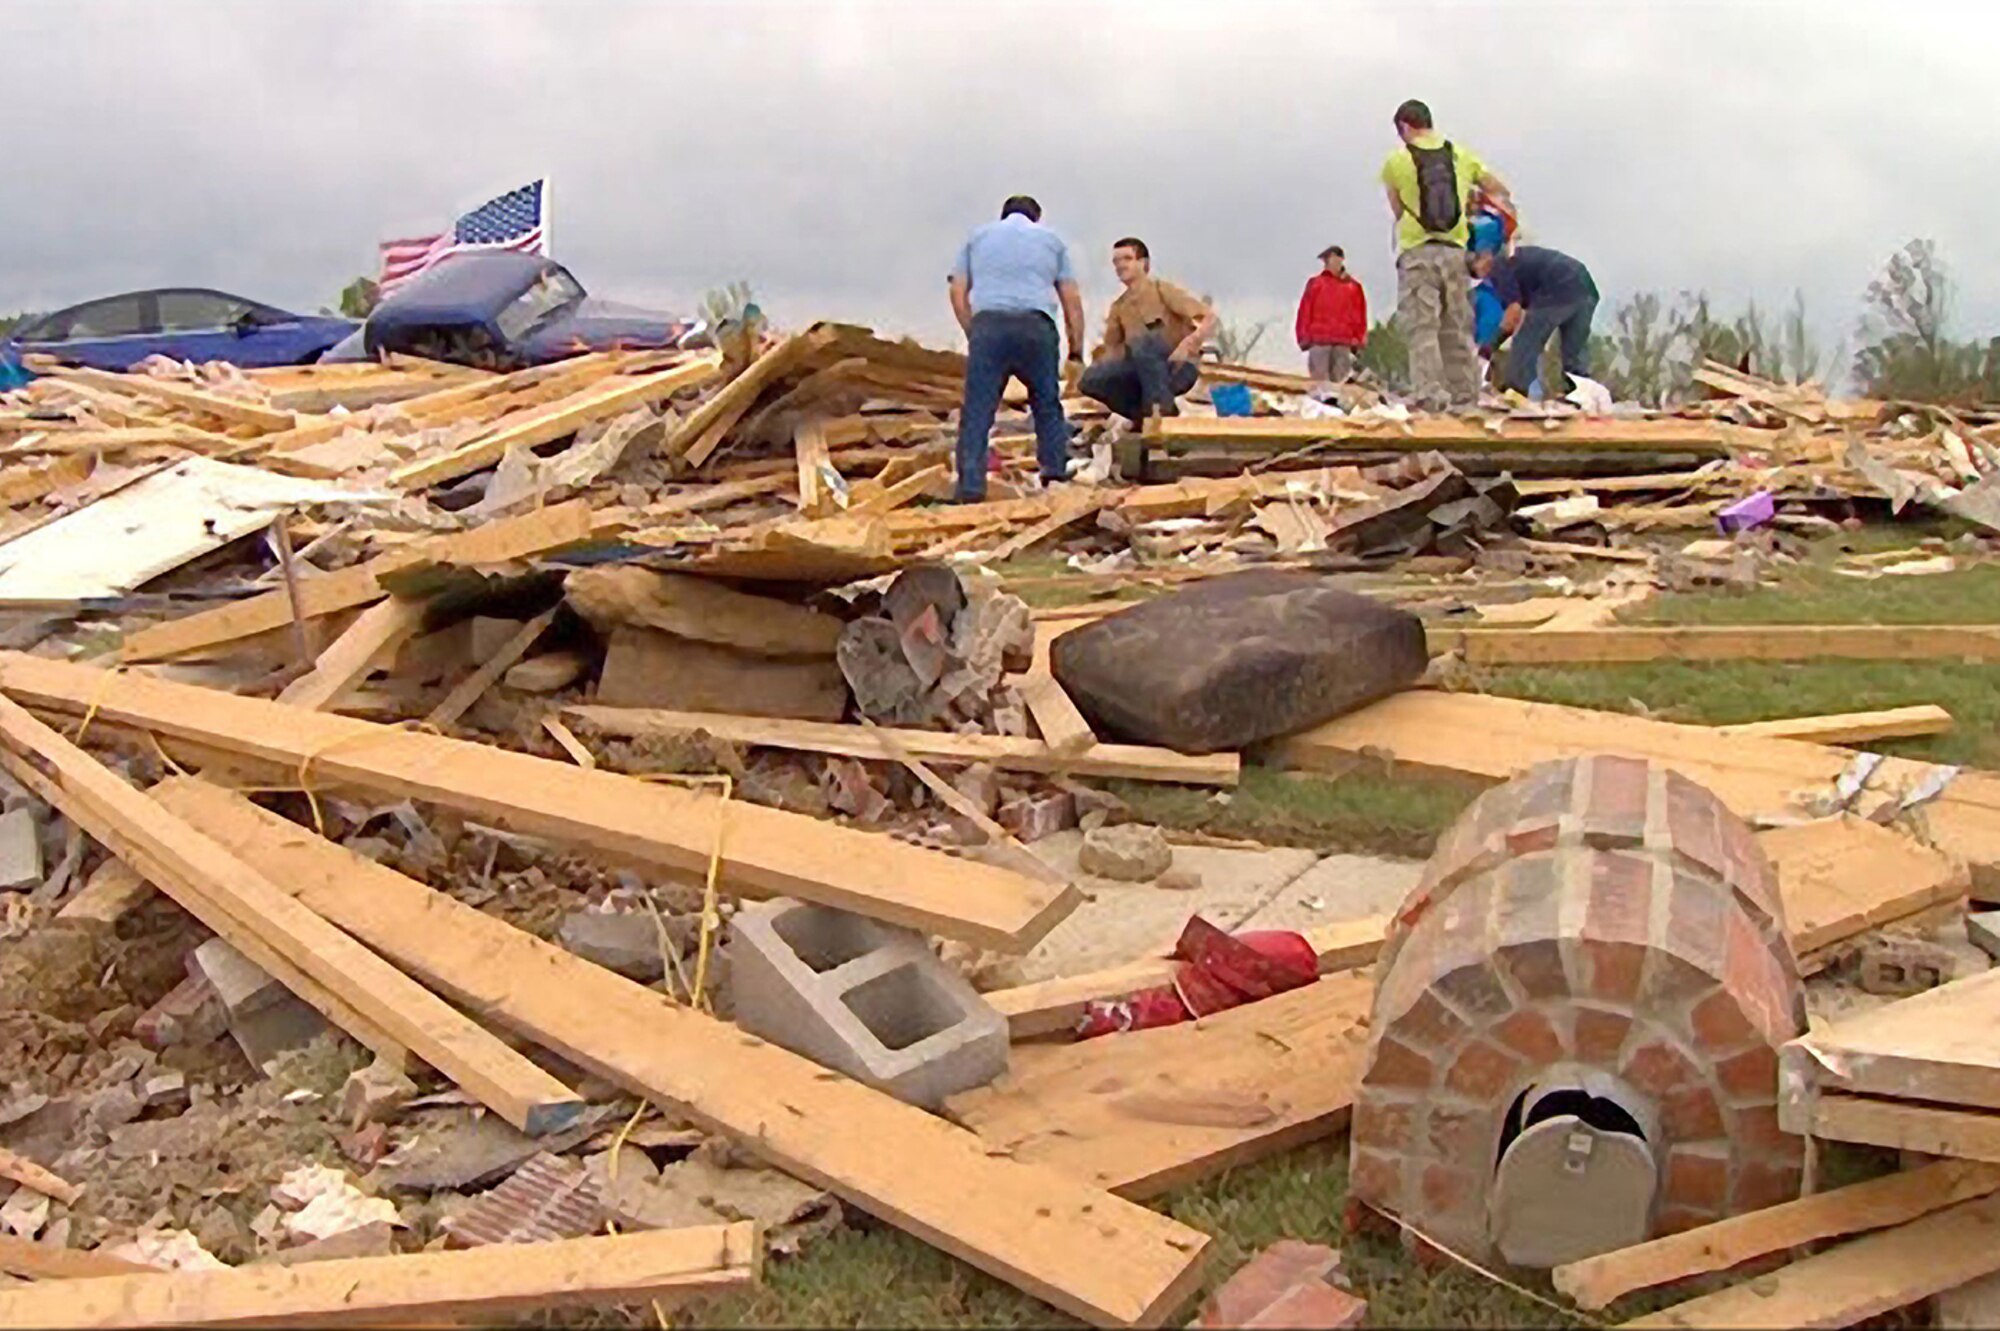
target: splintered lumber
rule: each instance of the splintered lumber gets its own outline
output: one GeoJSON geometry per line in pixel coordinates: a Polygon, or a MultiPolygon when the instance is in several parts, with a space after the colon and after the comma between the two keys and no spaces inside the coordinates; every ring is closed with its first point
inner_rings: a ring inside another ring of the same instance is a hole
{"type": "Polygon", "coordinates": [[[287,430],[295,424],[293,414],[200,390],[184,384],[143,374],[119,374],[95,369],[40,363],[39,357],[33,367],[37,373],[118,394],[142,397],[268,433],[287,430]]]}
{"type": "Polygon", "coordinates": [[[1053,511],[1048,517],[1011,537],[985,556],[987,562],[998,563],[1025,551],[1113,502],[1110,496],[1091,495],[1080,501],[1066,493],[1056,499],[1053,511]]]}
{"type": "Polygon", "coordinates": [[[480,699],[496,680],[520,661],[542,635],[556,616],[557,608],[552,607],[526,622],[490,657],[450,690],[425,718],[425,725],[440,729],[453,723],[480,699]]]}
{"type": "Polygon", "coordinates": [[[1991,970],[1833,1022],[1785,1047],[1785,1066],[1799,1070],[1802,1081],[1818,1089],[1928,1102],[1938,1105],[2000,1109],[2000,1020],[2000,970],[1991,970]]]}
{"type": "MultiPolygon", "coordinates": [[[[321,616],[367,604],[387,594],[379,579],[401,570],[428,563],[466,566],[497,563],[534,556],[589,539],[592,533],[592,511],[587,501],[574,500],[517,517],[483,524],[466,531],[416,542],[360,565],[321,574],[302,581],[298,593],[307,616],[321,616]]],[[[123,661],[159,660],[209,649],[288,626],[294,620],[289,600],[281,589],[165,623],[131,634],[123,643],[120,655],[123,661]]]]}
{"type": "Polygon", "coordinates": [[[520,1244],[497,1244],[454,1250],[233,1268],[116,1275],[40,1284],[0,1292],[0,1326],[109,1331],[158,1326],[254,1326],[379,1324],[399,1316],[451,1316],[489,1320],[540,1309],[644,1302],[744,1289],[761,1276],[761,1240],[752,1221],[520,1244]]]}
{"type": "Polygon", "coordinates": [[[1054,883],[1067,883],[1061,873],[1026,847],[1011,831],[997,822],[967,796],[937,774],[889,733],[863,715],[862,726],[882,740],[892,760],[898,762],[920,781],[945,807],[974,827],[984,836],[990,853],[1005,863],[1015,866],[1023,875],[1054,883]]]}
{"type": "Polygon", "coordinates": [[[388,659],[421,627],[425,609],[423,602],[391,597],[363,611],[345,631],[320,653],[311,671],[290,683],[278,694],[277,702],[312,710],[331,709],[366,680],[371,671],[388,659]]]}
{"type": "Polygon", "coordinates": [[[95,1251],[58,1247],[9,1235],[0,1235],[0,1273],[42,1280],[67,1280],[106,1276],[157,1273],[155,1268],[95,1251]]]}
{"type": "Polygon", "coordinates": [[[1936,705],[1926,704],[1864,712],[1797,717],[1715,727],[1723,733],[1756,737],[1796,739],[1828,744],[1849,744],[1883,739],[1948,734],[1955,721],[1947,709],[1936,705]]]}
{"type": "Polygon", "coordinates": [[[1968,1201],[1798,1261],[1747,1283],[1713,1293],[1622,1324],[1626,1327],[1743,1329],[1844,1328],[1961,1285],[2000,1269],[2000,1198],[1988,1197],[1968,1201]]]}
{"type": "Polygon", "coordinates": [[[611,632],[623,624],[653,629],[680,637],[774,657],[833,657],[844,625],[838,617],[779,599],[743,593],[708,578],[665,572],[628,564],[579,569],[568,576],[564,595],[576,612],[601,632],[611,632]]]}
{"type": "Polygon", "coordinates": [[[1776,432],[1732,426],[1712,421],[1675,419],[1623,420],[1573,417],[1550,423],[1527,421],[1470,422],[1448,417],[1417,418],[1406,422],[1331,418],[1266,417],[1202,417],[1184,416],[1148,419],[1143,432],[1148,443],[1195,443],[1218,446],[1287,449],[1313,443],[1377,450],[1487,451],[1518,448],[1558,448],[1608,452],[1687,452],[1725,454],[1736,447],[1774,438],[1776,432]]]}
{"type": "Polygon", "coordinates": [[[662,446],[662,456],[683,458],[690,467],[699,467],[720,443],[723,434],[740,419],[766,387],[795,367],[810,347],[809,333],[793,334],[765,352],[739,374],[717,390],[690,412],[670,431],[662,446]]]}
{"type": "Polygon", "coordinates": [[[67,1181],[33,1161],[0,1146],[0,1179],[7,1179],[65,1205],[73,1205],[82,1192],[80,1187],[67,1181]]]}
{"type": "Polygon", "coordinates": [[[1432,652],[1458,651],[1472,665],[1754,660],[1934,660],[2000,661],[2000,626],[1992,625],[1793,625],[1569,628],[1547,625],[1531,629],[1434,628],[1427,631],[1432,652]]]}
{"type": "Polygon", "coordinates": [[[1952,901],[1964,902],[1970,880],[1962,864],[1908,836],[1849,815],[1759,832],[1756,838],[1776,869],[1788,936],[1801,956],[1952,901]]]}
{"type": "Polygon", "coordinates": [[[490,431],[442,455],[418,459],[391,472],[390,482],[401,489],[419,489],[463,476],[495,464],[512,448],[530,448],[574,434],[582,425],[669,398],[678,391],[704,384],[719,371],[720,359],[710,354],[650,375],[633,377],[611,376],[582,391],[516,417],[504,420],[490,431]]]}
{"type": "Polygon", "coordinates": [[[736,1141],[774,1165],[1077,1317],[1099,1325],[1158,1324],[1174,1316],[1198,1280],[1206,1236],[1156,1213],[1116,1200],[1067,1174],[1007,1157],[962,1129],[651,991],[255,807],[241,796],[199,782],[176,781],[159,798],[281,882],[303,902],[478,1016],[505,1026],[625,1089],[736,1141]]]}
{"type": "Polygon", "coordinates": [[[1335,975],[1294,990],[1191,1022],[1076,1043],[1021,1044],[1011,1049],[1009,1071],[996,1082],[949,1098],[945,1113],[1015,1160],[1055,1168],[1128,1199],[1143,1199],[1345,1129],[1362,1069],[1372,981],[1363,975],[1335,975]]]}
{"type": "MultiPolygon", "coordinates": [[[[1163,956],[1081,975],[1058,978],[982,994],[983,999],[1008,1020],[1011,1040],[1019,1041],[1072,1032],[1090,1003],[1114,999],[1173,982],[1177,962],[1163,956]]],[[[1315,927],[1302,932],[1316,953],[1322,975],[1372,964],[1386,938],[1388,916],[1377,916],[1315,927]]]]}
{"type": "Polygon", "coordinates": [[[1956,1160],[1946,1160],[1747,1213],[1555,1268],[1551,1273],[1556,1288],[1586,1310],[1596,1310],[1633,1291],[1729,1268],[1761,1256],[1824,1240],[1899,1225],[1954,1204],[2000,1191],[2000,1166],[1956,1160]]]}
{"type": "Polygon", "coordinates": [[[564,1086],[354,940],[293,900],[256,870],[179,819],[10,700],[0,699],[0,742],[7,746],[8,766],[88,832],[233,945],[248,936],[306,974],[521,1131],[538,1135],[573,1123],[583,1104],[564,1086]]]}
{"type": "Polygon", "coordinates": [[[1944,1108],[1866,1096],[1809,1090],[1780,1099],[1780,1124],[1784,1131],[1828,1140],[1851,1142],[1931,1155],[2000,1163],[2000,1113],[1944,1108]]]}
{"type": "Polygon", "coordinates": [[[57,918],[112,924],[137,905],[152,897],[154,889],[143,877],[121,860],[110,858],[91,874],[81,889],[58,909],[57,918]]]}
{"type": "MultiPolygon", "coordinates": [[[[1855,756],[1839,748],[1793,740],[1721,735],[1710,728],[1606,712],[1473,694],[1409,690],[1274,743],[1273,755],[1296,766],[1338,769],[1372,754],[1413,768],[1489,782],[1503,781],[1538,762],[1610,752],[1661,763],[1711,790],[1736,813],[1748,819],[1793,808],[1798,799],[1826,795],[1855,756]]],[[[1930,840],[1939,849],[1969,865],[1976,886],[2000,878],[2000,774],[1965,769],[1921,810],[1930,840]]],[[[1855,810],[1866,815],[1886,797],[1912,790],[1936,769],[1911,760],[1888,758],[1877,767],[1855,810]]]]}
{"type": "Polygon", "coordinates": [[[824,424],[817,420],[809,420],[800,424],[795,433],[795,450],[798,478],[798,508],[811,517],[824,516],[831,505],[829,496],[824,493],[822,468],[829,465],[829,447],[824,424]]]}
{"type": "Polygon", "coordinates": [[[1037,626],[1030,670],[1012,681],[1036,725],[1047,748],[1056,753],[1073,758],[1098,745],[1097,736],[1068,693],[1054,677],[1050,659],[1053,640],[1060,632],[1046,626],[1037,626]]]}
{"type": "Polygon", "coordinates": [[[976,735],[717,713],[579,705],[565,709],[565,713],[603,734],[628,738],[681,735],[702,731],[728,742],[889,761],[897,760],[893,745],[922,760],[949,763],[985,762],[1001,769],[1170,782],[1195,785],[1235,786],[1240,774],[1240,758],[1232,753],[1191,756],[1158,747],[1101,743],[1073,754],[1063,754],[1041,740],[1010,736],[976,735]]]}
{"type": "Polygon", "coordinates": [[[142,677],[0,652],[0,690],[48,711],[80,716],[94,707],[95,724],[150,730],[167,743],[186,739],[202,754],[217,751],[277,767],[295,784],[354,787],[441,804],[488,824],[584,847],[646,869],[701,880],[721,836],[721,881],[730,892],[803,898],[1002,951],[1024,952],[1075,907],[1077,891],[801,815],[683,789],[474,743],[142,677]]]}

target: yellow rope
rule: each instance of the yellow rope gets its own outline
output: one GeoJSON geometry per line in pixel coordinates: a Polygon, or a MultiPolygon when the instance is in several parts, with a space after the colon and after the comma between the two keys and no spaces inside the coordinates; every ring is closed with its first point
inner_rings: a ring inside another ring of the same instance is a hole
{"type": "Polygon", "coordinates": [[[102,705],[113,679],[125,670],[125,664],[119,661],[103,671],[93,689],[92,698],[73,738],[73,742],[81,747],[84,738],[102,705]]]}
{"type": "Polygon", "coordinates": [[[643,773],[634,775],[642,781],[702,786],[715,785],[720,786],[720,803],[716,812],[715,831],[706,872],[695,976],[691,996],[691,1004],[701,1010],[713,1010],[706,992],[707,975],[716,932],[720,923],[718,908],[720,869],[724,853],[726,812],[733,794],[733,779],[728,773],[695,775],[671,773],[643,773]]]}
{"type": "MultiPolygon", "coordinates": [[[[610,1195],[604,1202],[608,1213],[615,1204],[617,1196],[618,1170],[622,1149],[630,1134],[644,1118],[651,1106],[642,1100],[614,1138],[608,1152],[607,1185],[610,1195]]],[[[661,1331],[669,1331],[669,1323],[660,1301],[654,1298],[650,1303],[661,1331]]],[[[606,1230],[615,1237],[621,1232],[615,1218],[607,1214],[606,1230]]]]}

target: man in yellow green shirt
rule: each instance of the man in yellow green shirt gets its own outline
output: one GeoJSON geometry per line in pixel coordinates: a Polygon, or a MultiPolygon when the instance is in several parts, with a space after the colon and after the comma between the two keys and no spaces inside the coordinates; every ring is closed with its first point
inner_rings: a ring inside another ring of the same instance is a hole
{"type": "Polygon", "coordinates": [[[1420,405],[1433,410],[1477,405],[1478,383],[1466,250],[1469,234],[1468,202],[1475,185],[1511,211],[1508,190],[1471,149],[1447,141],[1435,131],[1430,109],[1414,98],[1398,107],[1393,121],[1403,146],[1389,155],[1380,174],[1395,223],[1398,252],[1398,315],[1408,347],[1413,394],[1420,405]]]}

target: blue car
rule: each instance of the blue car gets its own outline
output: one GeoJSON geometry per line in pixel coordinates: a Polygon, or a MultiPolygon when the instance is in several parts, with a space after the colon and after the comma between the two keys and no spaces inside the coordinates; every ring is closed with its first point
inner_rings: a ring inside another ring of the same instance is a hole
{"type": "Polygon", "coordinates": [[[239,296],[209,289],[174,288],[140,291],[102,298],[44,315],[18,327],[0,343],[0,387],[18,385],[33,376],[21,364],[24,354],[45,354],[69,364],[123,372],[155,353],[190,362],[225,361],[247,369],[311,363],[359,326],[351,319],[297,314],[239,296]]]}
{"type": "Polygon", "coordinates": [[[456,254],[415,278],[376,305],[363,326],[322,358],[328,361],[373,360],[390,351],[499,370],[542,364],[591,351],[688,347],[700,343],[706,330],[700,321],[591,298],[565,267],[548,258],[505,251],[456,254]]]}

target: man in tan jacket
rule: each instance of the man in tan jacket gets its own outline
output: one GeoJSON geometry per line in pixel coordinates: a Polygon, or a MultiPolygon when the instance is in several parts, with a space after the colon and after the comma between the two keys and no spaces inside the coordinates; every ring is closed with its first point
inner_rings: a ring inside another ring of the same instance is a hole
{"type": "Polygon", "coordinates": [[[1151,276],[1149,247],[1135,236],[1117,240],[1112,255],[1114,270],[1125,289],[1110,307],[1104,337],[1092,363],[1080,379],[1079,391],[1139,425],[1151,414],[1178,415],[1175,397],[1192,389],[1199,375],[1199,352],[1217,322],[1214,309],[1175,284],[1151,276]]]}

